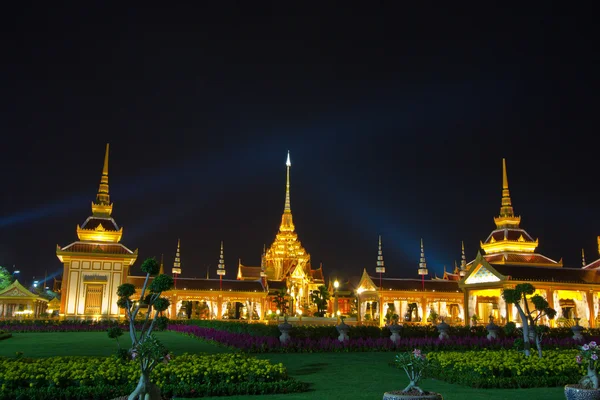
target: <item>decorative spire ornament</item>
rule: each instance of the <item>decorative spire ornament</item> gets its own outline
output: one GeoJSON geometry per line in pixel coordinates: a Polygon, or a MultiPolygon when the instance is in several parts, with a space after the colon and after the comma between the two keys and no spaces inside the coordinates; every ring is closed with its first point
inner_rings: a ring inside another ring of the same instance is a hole
{"type": "Polygon", "coordinates": [[[263,252],[261,258],[261,269],[260,274],[261,278],[267,278],[265,261],[266,253],[266,245],[264,245],[263,248],[263,252]]]}
{"type": "Polygon", "coordinates": [[[176,253],[172,270],[172,273],[174,277],[174,288],[176,288],[177,276],[181,274],[180,250],[180,239],[178,239],[176,253]]]}
{"type": "Polygon", "coordinates": [[[459,274],[462,278],[463,277],[466,275],[466,259],[464,245],[464,241],[462,241],[461,244],[461,261],[459,274]]]}
{"type": "Polygon", "coordinates": [[[423,239],[421,239],[421,250],[419,266],[418,270],[418,274],[422,276],[422,289],[425,290],[424,287],[424,279],[425,275],[428,275],[428,271],[424,252],[423,239]]]}
{"type": "Polygon", "coordinates": [[[512,204],[508,183],[506,161],[503,157],[502,161],[503,175],[502,197],[501,204],[500,213],[498,217],[494,219],[498,229],[505,228],[518,227],[520,223],[520,217],[514,216],[514,210],[512,204]]]}
{"type": "Polygon", "coordinates": [[[159,275],[164,274],[164,254],[161,254],[161,260],[160,264],[159,275]]]}
{"type": "Polygon", "coordinates": [[[582,258],[582,265],[584,268],[587,264],[585,258],[584,250],[583,247],[581,252],[582,258]]]}
{"type": "Polygon", "coordinates": [[[220,290],[222,290],[222,278],[225,274],[226,273],[225,268],[224,258],[223,241],[221,241],[220,254],[219,262],[218,264],[217,275],[219,275],[220,283],[220,290]]]}
{"type": "Polygon", "coordinates": [[[379,273],[380,281],[380,290],[382,290],[382,274],[385,273],[385,268],[382,249],[382,244],[381,235],[379,235],[378,248],[378,252],[376,268],[376,272],[379,273]]]}

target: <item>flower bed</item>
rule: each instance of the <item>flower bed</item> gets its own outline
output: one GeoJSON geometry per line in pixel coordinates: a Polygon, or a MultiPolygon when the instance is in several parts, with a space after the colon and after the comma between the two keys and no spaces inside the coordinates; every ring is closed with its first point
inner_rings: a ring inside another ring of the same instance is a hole
{"type": "MultiPolygon", "coordinates": [[[[233,333],[214,329],[188,325],[168,325],[169,330],[179,332],[230,347],[236,348],[249,353],[284,352],[344,352],[351,351],[355,352],[374,351],[403,351],[419,348],[425,351],[452,350],[513,349],[515,345],[515,339],[507,338],[490,341],[483,337],[452,337],[446,340],[426,337],[425,338],[403,337],[396,344],[387,337],[374,339],[352,338],[341,343],[337,338],[326,337],[318,339],[302,339],[292,338],[283,345],[276,337],[264,337],[241,333],[233,333]]],[[[579,344],[572,339],[558,339],[548,338],[543,341],[544,348],[559,348],[572,349],[579,344]]]]}
{"type": "Polygon", "coordinates": [[[584,369],[575,362],[576,349],[565,349],[563,350],[546,350],[542,359],[534,355],[526,358],[522,352],[511,350],[487,351],[444,351],[428,353],[427,357],[431,364],[429,376],[438,379],[453,383],[479,388],[516,388],[560,386],[578,381],[584,369]]]}
{"type": "MultiPolygon", "coordinates": [[[[194,355],[184,355],[175,357],[167,364],[159,364],[152,374],[152,381],[157,384],[165,395],[183,396],[192,394],[196,397],[204,396],[293,392],[307,390],[307,385],[289,378],[285,367],[281,364],[272,365],[266,360],[260,360],[240,354],[194,355]]],[[[21,358],[9,359],[0,359],[0,383],[2,390],[0,399],[16,398],[15,394],[28,390],[32,391],[26,398],[35,398],[41,393],[58,393],[58,398],[66,398],[61,393],[78,388],[77,392],[90,392],[86,388],[95,387],[106,393],[107,388],[114,390],[115,397],[124,393],[135,386],[140,376],[139,364],[134,361],[126,362],[113,357],[108,358],[90,357],[51,357],[36,359],[21,358]]]]}

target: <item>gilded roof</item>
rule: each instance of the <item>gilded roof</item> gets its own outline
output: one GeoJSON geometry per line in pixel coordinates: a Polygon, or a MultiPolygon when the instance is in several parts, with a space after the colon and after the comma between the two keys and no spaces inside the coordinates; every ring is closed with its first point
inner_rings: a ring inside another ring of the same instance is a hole
{"type": "Polygon", "coordinates": [[[503,229],[499,229],[492,231],[484,243],[491,243],[492,237],[496,241],[502,241],[506,240],[513,241],[519,241],[521,235],[525,241],[531,242],[535,241],[524,229],[518,228],[505,228],[503,229]]]}
{"type": "Polygon", "coordinates": [[[507,252],[503,253],[488,254],[484,255],[485,260],[492,264],[494,263],[505,264],[528,264],[532,263],[539,264],[556,264],[556,266],[563,265],[543,255],[536,253],[511,253],[507,252]]]}
{"type": "Polygon", "coordinates": [[[102,218],[93,216],[89,216],[84,222],[81,227],[81,229],[88,229],[86,230],[95,229],[101,225],[104,230],[118,231],[119,227],[118,226],[113,218],[102,218]]]}
{"type": "Polygon", "coordinates": [[[502,275],[507,276],[512,280],[539,282],[552,282],[575,283],[585,284],[588,283],[600,283],[600,271],[577,268],[540,267],[527,265],[507,265],[490,263],[495,270],[502,275]]]}
{"type": "Polygon", "coordinates": [[[258,279],[262,276],[260,275],[261,271],[261,267],[256,267],[239,265],[239,271],[241,272],[242,278],[243,279],[258,279]]]}
{"type": "MultiPolygon", "coordinates": [[[[251,281],[237,280],[223,279],[221,283],[219,279],[180,278],[177,278],[177,290],[190,290],[219,291],[222,282],[222,291],[251,292],[264,292],[265,289],[260,281],[251,281]]],[[[138,289],[142,288],[145,280],[145,276],[127,276],[127,282],[133,284],[138,289]]],[[[148,280],[151,282],[152,278],[148,280]]]]}
{"type": "MultiPolygon", "coordinates": [[[[381,281],[383,290],[408,291],[423,291],[423,282],[424,282],[425,291],[448,292],[457,292],[459,289],[457,281],[447,280],[428,280],[422,281],[421,279],[403,279],[383,278],[381,281]]],[[[376,277],[370,277],[375,284],[378,284],[380,278],[376,277]]]]}
{"type": "Polygon", "coordinates": [[[135,253],[123,245],[119,243],[109,243],[101,242],[97,243],[93,242],[80,242],[78,241],[64,247],[59,250],[66,252],[81,253],[97,253],[120,254],[125,254],[130,255],[135,253]]]}

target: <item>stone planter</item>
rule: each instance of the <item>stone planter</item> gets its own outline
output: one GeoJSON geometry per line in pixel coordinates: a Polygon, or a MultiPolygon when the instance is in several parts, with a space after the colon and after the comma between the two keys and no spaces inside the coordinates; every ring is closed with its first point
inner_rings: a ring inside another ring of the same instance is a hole
{"type": "Polygon", "coordinates": [[[596,389],[586,389],[581,387],[581,385],[566,385],[564,389],[565,396],[566,400],[600,400],[600,390],[596,389]]]}
{"type": "Polygon", "coordinates": [[[281,334],[279,338],[280,338],[280,342],[283,343],[287,342],[290,338],[289,332],[291,331],[292,327],[292,325],[287,322],[287,317],[284,317],[284,322],[278,325],[278,329],[280,330],[281,334]]]}
{"type": "Polygon", "coordinates": [[[337,330],[339,334],[338,339],[341,343],[342,342],[349,339],[348,332],[350,328],[344,321],[344,317],[341,318],[341,322],[337,327],[336,325],[336,330],[337,330]]]}
{"type": "Polygon", "coordinates": [[[488,321],[490,321],[486,328],[488,331],[487,339],[489,340],[496,339],[498,338],[498,334],[499,326],[498,326],[494,323],[494,319],[491,315],[488,321]]]}
{"type": "Polygon", "coordinates": [[[575,324],[571,329],[573,333],[573,339],[576,340],[580,340],[582,341],[584,339],[581,333],[582,332],[584,328],[579,325],[579,318],[575,318],[575,324]]]}
{"type": "Polygon", "coordinates": [[[391,333],[390,338],[394,343],[396,343],[401,339],[400,332],[402,328],[402,325],[400,325],[395,322],[393,324],[389,326],[389,329],[391,333]]]}
{"type": "Polygon", "coordinates": [[[449,339],[449,336],[447,332],[450,326],[446,323],[445,323],[443,318],[442,317],[442,322],[436,326],[439,332],[439,338],[443,340],[445,339],[449,339]]]}
{"type": "Polygon", "coordinates": [[[443,400],[443,396],[441,394],[433,392],[427,392],[420,394],[405,393],[401,391],[392,391],[388,392],[385,392],[383,396],[383,400],[443,400]]]}

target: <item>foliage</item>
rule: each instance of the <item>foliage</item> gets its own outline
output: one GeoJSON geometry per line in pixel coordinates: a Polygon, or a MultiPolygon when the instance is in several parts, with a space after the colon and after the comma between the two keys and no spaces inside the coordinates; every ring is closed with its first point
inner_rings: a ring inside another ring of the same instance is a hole
{"type": "Polygon", "coordinates": [[[514,304],[517,309],[522,321],[522,327],[524,347],[524,352],[526,356],[530,356],[530,342],[532,338],[534,339],[538,350],[538,356],[542,358],[542,350],[541,343],[543,335],[548,331],[545,329],[539,329],[536,327],[542,316],[552,319],[556,316],[556,311],[550,307],[548,301],[539,295],[533,295],[536,289],[532,284],[517,284],[514,289],[504,289],[502,295],[507,304],[514,304]],[[530,309],[528,300],[530,300],[534,308],[530,309]]]}
{"type": "Polygon", "coordinates": [[[559,386],[576,381],[581,375],[583,368],[573,363],[573,358],[578,351],[571,349],[563,350],[547,350],[544,359],[528,357],[521,352],[510,350],[488,351],[448,351],[430,352],[427,357],[431,364],[429,376],[449,382],[473,387],[492,388],[516,388],[550,386],[559,386]]]}
{"type": "Polygon", "coordinates": [[[587,374],[578,383],[587,388],[599,389],[599,381],[597,373],[598,368],[600,365],[599,356],[600,358],[600,348],[595,341],[592,341],[588,344],[584,344],[580,349],[579,354],[577,354],[576,359],[577,364],[583,364],[587,369],[587,374]]]}
{"type": "Polygon", "coordinates": [[[434,311],[436,310],[431,309],[430,312],[429,316],[427,317],[427,321],[433,323],[431,324],[436,324],[439,317],[438,313],[436,312],[434,311]]]}
{"type": "Polygon", "coordinates": [[[394,363],[397,367],[404,370],[409,380],[409,384],[402,392],[408,392],[412,390],[416,390],[421,393],[425,392],[417,385],[428,367],[428,361],[426,355],[422,353],[420,349],[415,349],[411,352],[407,352],[396,355],[394,363]]]}
{"type": "Polygon", "coordinates": [[[273,300],[277,307],[280,311],[282,315],[286,315],[287,314],[288,306],[289,296],[285,289],[286,288],[281,288],[276,294],[273,300]]]}
{"type": "MultiPolygon", "coordinates": [[[[123,361],[116,358],[82,357],[51,357],[35,359],[0,359],[0,384],[2,388],[0,399],[19,397],[6,397],[6,393],[14,394],[23,393],[28,398],[58,399],[63,398],[112,398],[132,391],[142,372],[135,361],[123,361]],[[104,397],[86,397],[82,394],[90,394],[89,389],[97,389],[104,397]],[[52,393],[55,397],[43,394],[52,393]]],[[[240,354],[190,355],[184,354],[156,367],[153,376],[153,382],[159,386],[165,396],[185,396],[185,394],[206,395],[260,394],[299,391],[307,390],[307,385],[288,378],[286,368],[281,364],[272,364],[266,360],[260,360],[240,354]]]]}
{"type": "Polygon", "coordinates": [[[170,304],[168,299],[160,297],[163,292],[173,287],[173,277],[163,274],[154,277],[148,286],[150,275],[155,275],[160,271],[160,266],[154,258],[148,258],[142,264],[141,269],[146,275],[138,303],[134,302],[131,298],[136,292],[132,284],[121,284],[116,291],[120,298],[117,303],[119,307],[124,308],[129,322],[129,333],[132,344],[130,354],[139,364],[141,372],[138,385],[130,397],[148,397],[152,399],[159,397],[158,390],[151,380],[151,373],[162,361],[168,361],[170,357],[167,349],[152,334],[155,327],[159,314],[167,309],[170,304]],[[142,305],[147,309],[141,329],[136,329],[136,317],[140,311],[142,305]],[[150,321],[151,313],[155,314],[150,321]]]}
{"type": "Polygon", "coordinates": [[[1,266],[0,267],[0,290],[4,289],[14,282],[15,279],[13,275],[5,268],[1,266]]]}
{"type": "Polygon", "coordinates": [[[316,305],[317,309],[317,316],[324,316],[327,308],[328,301],[330,298],[330,293],[325,285],[320,285],[317,291],[313,291],[310,296],[312,302],[316,305]]]}

